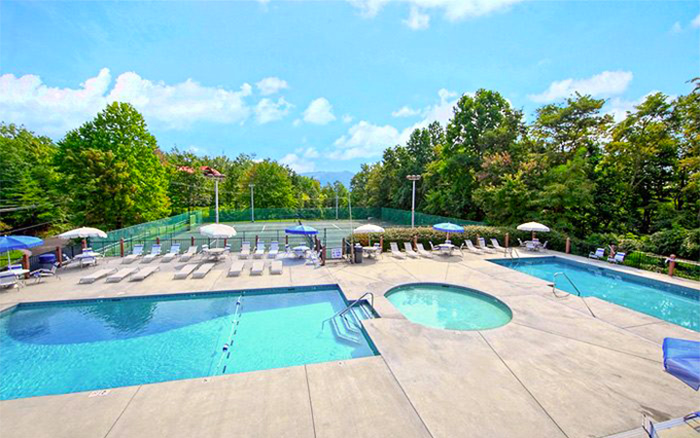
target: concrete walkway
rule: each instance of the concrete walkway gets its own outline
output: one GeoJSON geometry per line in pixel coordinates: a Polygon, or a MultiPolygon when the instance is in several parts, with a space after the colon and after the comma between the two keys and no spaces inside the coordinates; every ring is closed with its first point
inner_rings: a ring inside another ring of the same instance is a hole
{"type": "MultiPolygon", "coordinates": [[[[160,264],[161,270],[141,283],[130,282],[77,285],[78,278],[94,268],[66,273],[58,280],[0,293],[0,311],[19,302],[322,284],[339,284],[348,298],[356,298],[368,290],[375,294],[375,307],[383,318],[365,321],[365,326],[382,356],[223,376],[111,389],[107,391],[30,398],[0,402],[0,437],[187,437],[191,436],[294,437],[602,437],[639,427],[643,413],[661,422],[700,408],[698,394],[662,370],[660,343],[665,335],[700,340],[700,334],[595,298],[554,297],[546,282],[486,261],[489,256],[466,255],[447,259],[395,260],[391,256],[357,265],[336,262],[320,269],[289,260],[282,275],[226,277],[229,262],[222,263],[201,280],[171,280],[176,264],[160,264]],[[393,286],[416,281],[439,281],[470,287],[495,295],[511,307],[514,317],[509,324],[494,330],[464,332],[429,328],[410,322],[382,295],[393,286]]],[[[680,280],[671,281],[699,289],[698,283],[680,280]]],[[[636,274],[666,280],[663,276],[632,270],[636,274]]],[[[117,266],[120,260],[106,260],[101,265],[117,266]]]]}

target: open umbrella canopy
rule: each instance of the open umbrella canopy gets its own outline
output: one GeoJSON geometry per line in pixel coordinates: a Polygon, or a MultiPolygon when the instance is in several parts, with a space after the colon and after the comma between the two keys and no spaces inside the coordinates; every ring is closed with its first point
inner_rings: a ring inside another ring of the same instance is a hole
{"type": "Polygon", "coordinates": [[[8,252],[14,250],[22,249],[26,249],[38,246],[42,244],[43,240],[35,237],[29,236],[2,236],[0,239],[0,252],[8,252]]]}
{"type": "Polygon", "coordinates": [[[285,232],[289,234],[306,235],[311,235],[318,234],[318,231],[314,228],[310,226],[304,225],[299,225],[285,229],[285,232]]]}
{"type": "Polygon", "coordinates": [[[224,224],[216,223],[201,227],[199,230],[200,234],[209,237],[218,239],[221,238],[226,239],[234,236],[237,234],[236,230],[232,227],[224,224]]]}
{"type": "Polygon", "coordinates": [[[352,232],[356,234],[375,233],[381,233],[385,232],[385,229],[379,226],[371,224],[366,224],[357,228],[352,232]]]}
{"type": "Polygon", "coordinates": [[[451,223],[447,222],[449,223],[442,223],[434,225],[433,224],[433,229],[444,232],[451,233],[459,233],[464,232],[464,227],[461,226],[456,224],[451,223]]]}
{"type": "Polygon", "coordinates": [[[96,228],[86,227],[83,227],[65,232],[59,235],[58,237],[68,240],[72,239],[81,238],[88,238],[92,237],[107,238],[107,234],[103,231],[96,228]]]}
{"type": "Polygon", "coordinates": [[[529,223],[524,223],[518,226],[517,229],[521,231],[546,232],[549,232],[550,230],[548,227],[542,224],[535,222],[527,222],[529,223]]]}

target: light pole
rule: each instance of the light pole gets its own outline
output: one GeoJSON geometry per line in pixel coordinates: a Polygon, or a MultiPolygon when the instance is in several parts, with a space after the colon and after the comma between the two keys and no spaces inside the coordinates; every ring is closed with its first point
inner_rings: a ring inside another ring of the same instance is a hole
{"type": "Polygon", "coordinates": [[[420,180],[421,179],[421,175],[408,175],[406,178],[411,181],[412,181],[412,198],[411,223],[411,227],[414,228],[415,226],[415,201],[416,185],[416,181],[420,180]]]}
{"type": "Polygon", "coordinates": [[[336,215],[336,219],[337,221],[339,217],[338,212],[339,201],[338,200],[338,192],[336,189],[335,196],[335,205],[336,215]]]}
{"type": "Polygon", "coordinates": [[[254,190],[255,184],[249,184],[249,186],[251,190],[251,222],[254,222],[254,190]]]}

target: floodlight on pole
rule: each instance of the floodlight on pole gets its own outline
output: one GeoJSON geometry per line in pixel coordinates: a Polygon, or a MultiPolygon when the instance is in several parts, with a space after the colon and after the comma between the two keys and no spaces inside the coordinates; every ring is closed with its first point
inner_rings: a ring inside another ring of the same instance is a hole
{"type": "Polygon", "coordinates": [[[411,181],[412,181],[412,198],[411,221],[411,227],[414,228],[415,226],[415,201],[416,185],[416,181],[417,181],[421,179],[421,175],[408,175],[406,178],[411,181]]]}
{"type": "Polygon", "coordinates": [[[253,222],[255,221],[254,216],[254,190],[255,184],[249,184],[249,186],[251,190],[251,222],[253,222]]]}
{"type": "MultiPolygon", "coordinates": [[[[215,169],[208,166],[202,166],[201,169],[203,175],[207,178],[213,179],[215,182],[215,215],[216,223],[219,223],[219,200],[218,185],[219,181],[224,179],[225,175],[222,174],[215,169]]],[[[183,167],[184,168],[190,169],[189,173],[193,172],[191,168],[183,167]]]]}

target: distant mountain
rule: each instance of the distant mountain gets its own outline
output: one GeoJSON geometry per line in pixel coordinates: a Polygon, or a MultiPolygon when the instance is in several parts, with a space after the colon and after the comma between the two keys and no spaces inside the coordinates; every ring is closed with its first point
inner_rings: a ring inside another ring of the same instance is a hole
{"type": "Polygon", "coordinates": [[[350,182],[355,173],[348,171],[340,171],[336,172],[328,171],[317,171],[313,172],[300,173],[301,175],[313,178],[318,180],[322,187],[328,183],[332,184],[336,181],[339,181],[348,188],[350,186],[350,182]]]}

